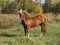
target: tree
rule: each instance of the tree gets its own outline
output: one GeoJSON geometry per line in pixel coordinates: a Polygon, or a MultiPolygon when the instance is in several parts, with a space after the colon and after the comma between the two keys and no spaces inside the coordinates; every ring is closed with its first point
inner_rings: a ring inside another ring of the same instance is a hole
{"type": "Polygon", "coordinates": [[[6,8],[3,8],[1,12],[4,13],[14,13],[18,12],[19,7],[20,8],[24,9],[29,12],[34,12],[34,5],[35,5],[33,1],[31,0],[15,0],[14,2],[8,3],[9,4],[4,7],[6,8]]]}
{"type": "Polygon", "coordinates": [[[0,0],[0,12],[1,10],[1,9],[5,7],[6,5],[6,0],[0,0]]]}

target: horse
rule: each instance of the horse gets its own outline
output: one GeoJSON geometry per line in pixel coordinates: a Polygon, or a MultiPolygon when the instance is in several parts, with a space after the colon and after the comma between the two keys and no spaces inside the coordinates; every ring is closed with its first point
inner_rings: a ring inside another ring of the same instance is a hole
{"type": "Polygon", "coordinates": [[[38,14],[40,15],[32,16],[31,16],[27,13],[29,12],[24,11],[26,10],[19,9],[19,12],[18,10],[21,20],[21,22],[24,28],[25,35],[29,38],[29,29],[33,27],[35,27],[39,25],[41,26],[41,32],[40,36],[44,35],[46,32],[46,17],[42,15],[38,14]]]}

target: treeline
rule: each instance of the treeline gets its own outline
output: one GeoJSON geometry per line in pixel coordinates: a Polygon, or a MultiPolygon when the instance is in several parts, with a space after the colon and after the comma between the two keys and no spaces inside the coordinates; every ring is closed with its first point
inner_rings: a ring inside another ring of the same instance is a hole
{"type": "Polygon", "coordinates": [[[14,1],[9,3],[8,1],[3,9],[3,6],[1,12],[2,13],[9,13],[9,14],[13,13],[17,13],[19,8],[25,9],[26,11],[30,12],[34,12],[36,10],[34,8],[36,7],[34,5],[36,4],[31,0],[26,1],[28,0],[16,0],[14,1]]]}
{"type": "Polygon", "coordinates": [[[44,13],[51,13],[49,12],[56,14],[56,16],[59,12],[60,14],[60,2],[59,2],[56,4],[45,3],[43,7],[44,11],[44,13]]]}
{"type": "MultiPolygon", "coordinates": [[[[31,0],[17,0],[10,2],[9,1],[9,0],[8,1],[4,1],[4,5],[3,3],[1,4],[0,5],[2,5],[2,7],[0,7],[1,9],[0,8],[1,11],[0,12],[3,13],[8,13],[10,14],[14,13],[18,13],[18,9],[21,8],[22,8],[31,13],[31,12],[35,13],[36,12],[35,7],[35,2],[34,2],[31,0]]],[[[46,4],[48,3],[42,4],[43,6],[42,5],[44,13],[50,12],[55,13],[55,14],[60,13],[60,2],[56,3],[58,4],[52,5],[50,3],[46,4]]]]}

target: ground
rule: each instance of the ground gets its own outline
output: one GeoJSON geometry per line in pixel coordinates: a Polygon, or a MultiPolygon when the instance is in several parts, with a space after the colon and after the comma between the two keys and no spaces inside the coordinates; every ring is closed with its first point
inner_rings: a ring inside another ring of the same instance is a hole
{"type": "Polygon", "coordinates": [[[15,15],[15,16],[12,16],[12,15],[10,16],[3,15],[4,16],[0,15],[0,27],[1,29],[0,29],[0,45],[60,45],[60,24],[57,24],[57,23],[47,23],[47,32],[46,35],[43,36],[41,37],[39,36],[41,34],[41,27],[39,26],[38,27],[34,27],[29,29],[30,30],[30,38],[29,39],[25,37],[25,35],[24,35],[24,29],[23,26],[20,24],[18,19],[19,19],[19,16],[17,16],[15,15]],[[4,28],[1,28],[1,27],[4,27],[4,28]],[[6,26],[8,27],[6,28],[6,26]],[[11,27],[9,27],[10,25],[11,27]],[[2,17],[1,17],[2,16],[2,17]],[[2,18],[3,17],[3,18],[2,18]],[[12,25],[11,24],[12,24],[12,25]],[[13,26],[14,25],[14,26],[13,26]]]}
{"type": "Polygon", "coordinates": [[[27,39],[24,34],[24,30],[22,25],[17,26],[6,30],[7,29],[1,30],[0,31],[0,45],[60,45],[60,25],[58,24],[47,24],[47,31],[46,35],[45,35],[41,37],[39,36],[41,32],[40,33],[41,29],[40,31],[40,26],[36,27],[30,29],[30,37],[31,38],[27,39]]]}

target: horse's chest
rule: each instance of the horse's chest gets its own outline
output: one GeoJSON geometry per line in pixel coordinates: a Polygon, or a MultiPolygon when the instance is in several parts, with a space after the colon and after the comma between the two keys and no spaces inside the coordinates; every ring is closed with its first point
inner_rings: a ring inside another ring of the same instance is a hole
{"type": "Polygon", "coordinates": [[[31,25],[32,23],[32,21],[31,20],[27,20],[25,23],[25,25],[31,25]]]}

